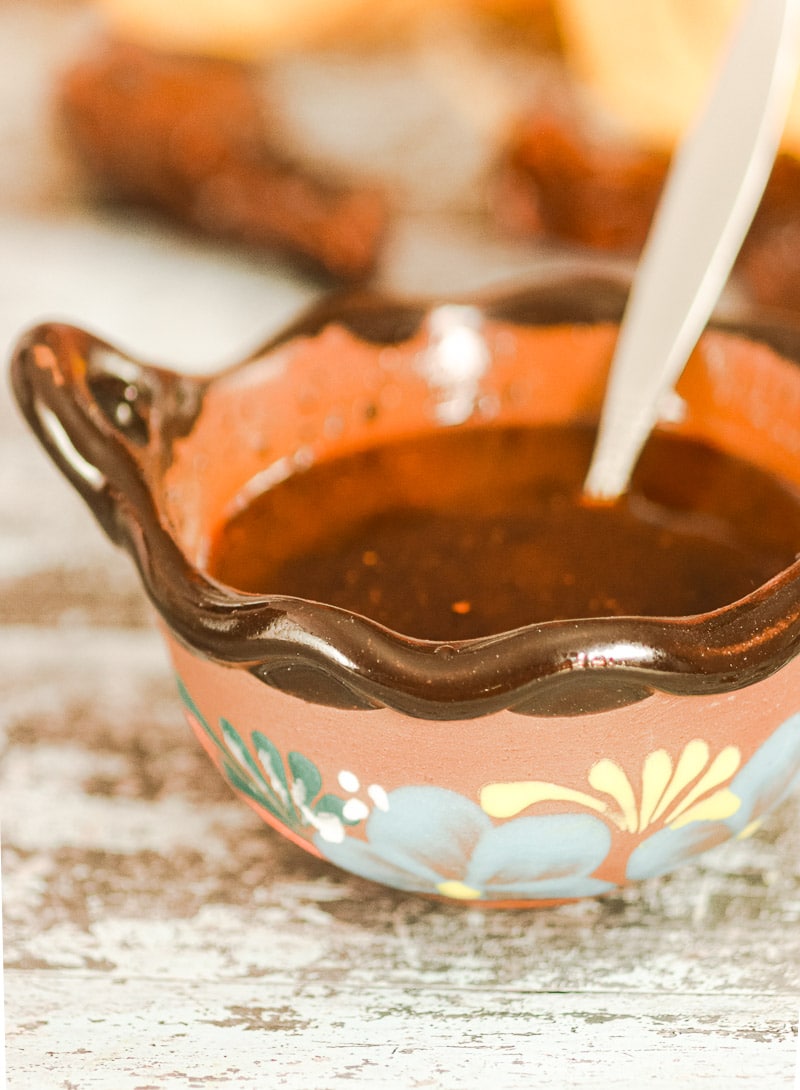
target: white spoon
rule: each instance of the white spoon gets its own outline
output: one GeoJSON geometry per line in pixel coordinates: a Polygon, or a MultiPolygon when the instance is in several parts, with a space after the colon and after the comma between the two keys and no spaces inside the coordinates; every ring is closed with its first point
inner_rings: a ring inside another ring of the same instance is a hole
{"type": "Polygon", "coordinates": [[[583,491],[589,500],[612,501],[624,492],[641,449],[664,410],[667,400],[719,297],[763,193],[779,145],[800,56],[800,0],[750,0],[732,38],[707,105],[674,156],[657,211],[634,280],[621,328],[609,379],[596,446],[583,491]]]}

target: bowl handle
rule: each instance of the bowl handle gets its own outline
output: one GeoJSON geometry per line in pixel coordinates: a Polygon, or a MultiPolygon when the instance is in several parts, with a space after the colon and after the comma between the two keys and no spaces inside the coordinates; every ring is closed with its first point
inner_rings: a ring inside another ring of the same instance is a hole
{"type": "Polygon", "coordinates": [[[171,436],[187,429],[196,414],[203,382],[140,363],[87,332],[68,324],[50,323],[34,327],[19,340],[11,360],[11,378],[15,396],[29,424],[57,466],[83,497],[108,535],[117,545],[129,538],[130,517],[153,512],[152,488],[171,436]]]}

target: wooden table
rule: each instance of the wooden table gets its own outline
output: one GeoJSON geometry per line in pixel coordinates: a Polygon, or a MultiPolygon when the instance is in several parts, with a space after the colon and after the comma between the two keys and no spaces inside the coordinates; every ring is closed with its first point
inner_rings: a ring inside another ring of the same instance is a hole
{"type": "MultiPolygon", "coordinates": [[[[797,1026],[800,1003],[800,803],[789,803],[750,841],[730,844],[675,875],[608,898],[548,911],[506,912],[443,906],[350,878],[282,841],[231,795],[188,732],[161,646],[128,559],[114,551],[23,428],[4,385],[0,394],[0,732],[8,1078],[12,1090],[143,1090],[218,1087],[525,1088],[678,1087],[719,1090],[797,1086],[797,1026]]],[[[280,268],[191,242],[159,227],[88,210],[68,196],[44,127],[46,79],[82,26],[57,7],[1,2],[0,147],[15,150],[0,185],[0,337],[5,351],[24,324],[55,313],[96,329],[143,356],[186,368],[210,368],[251,348],[312,296],[314,287],[280,268]]],[[[398,232],[386,278],[390,284],[458,287],[525,267],[531,256],[481,241],[477,230],[414,222],[398,232]]]]}

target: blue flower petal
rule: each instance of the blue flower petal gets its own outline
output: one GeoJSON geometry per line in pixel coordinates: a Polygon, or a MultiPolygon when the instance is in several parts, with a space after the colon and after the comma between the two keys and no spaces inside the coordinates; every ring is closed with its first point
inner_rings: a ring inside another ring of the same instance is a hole
{"type": "Polygon", "coordinates": [[[484,834],[492,828],[491,820],[474,802],[455,792],[431,786],[410,786],[396,789],[388,794],[388,810],[373,810],[365,826],[368,844],[349,836],[340,845],[326,842],[315,836],[315,844],[330,861],[361,876],[405,890],[434,893],[441,882],[449,880],[463,881],[472,854],[484,834]]]}
{"type": "Polygon", "coordinates": [[[388,794],[388,811],[374,810],[365,825],[366,841],[350,836],[337,845],[315,837],[315,843],[329,861],[362,877],[407,891],[434,893],[446,881],[460,882],[491,900],[568,899],[601,894],[614,886],[590,875],[605,859],[611,845],[611,833],[605,823],[590,815],[548,815],[519,818],[497,827],[475,803],[455,792],[435,787],[402,787],[388,794]]]}
{"type": "Polygon", "coordinates": [[[587,877],[604,862],[611,845],[611,835],[607,826],[597,818],[586,814],[558,814],[523,817],[491,829],[484,835],[473,854],[466,878],[466,884],[485,891],[485,896],[550,897],[577,897],[611,888],[611,884],[587,877]]]}
{"type": "Polygon", "coordinates": [[[700,854],[730,838],[731,830],[727,823],[716,821],[696,821],[677,829],[666,827],[653,834],[637,846],[629,858],[626,870],[626,878],[636,881],[659,876],[669,872],[700,854]]]}
{"type": "Polygon", "coordinates": [[[543,901],[550,900],[568,900],[598,896],[615,888],[615,883],[591,877],[576,875],[530,882],[522,882],[508,887],[489,886],[482,892],[485,900],[543,901]]]}
{"type": "Polygon", "coordinates": [[[775,807],[793,792],[800,784],[800,712],[786,720],[759,748],[730,784],[730,790],[743,801],[739,811],[726,822],[734,832],[738,833],[752,821],[775,807]]]}
{"type": "Polygon", "coordinates": [[[394,864],[383,858],[381,853],[369,844],[349,835],[341,843],[330,843],[317,836],[314,841],[317,847],[328,861],[343,869],[366,879],[408,892],[431,893],[436,891],[437,881],[394,864]]]}
{"type": "Polygon", "coordinates": [[[629,859],[626,874],[630,880],[639,880],[663,875],[745,829],[749,824],[776,806],[800,786],[800,712],[786,720],[756,751],[730,784],[730,790],[742,801],[739,810],[724,821],[696,821],[677,829],[663,828],[646,839],[634,850],[629,859]]]}
{"type": "Polygon", "coordinates": [[[374,810],[367,821],[366,834],[369,841],[382,857],[397,868],[424,877],[434,886],[445,879],[463,880],[469,861],[483,835],[492,829],[492,822],[476,803],[453,791],[431,786],[411,786],[397,789],[389,793],[387,811],[374,810]]]}

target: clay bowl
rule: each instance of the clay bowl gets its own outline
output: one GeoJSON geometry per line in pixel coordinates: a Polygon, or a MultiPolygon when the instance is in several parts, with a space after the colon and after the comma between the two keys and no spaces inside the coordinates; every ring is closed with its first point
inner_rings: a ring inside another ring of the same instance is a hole
{"type": "MultiPolygon", "coordinates": [[[[330,300],[313,309],[254,356],[208,380],[182,376],[140,363],[82,330],[61,324],[40,325],[21,340],[12,362],[16,396],[37,436],[112,539],[130,552],[161,621],[188,719],[203,747],[236,792],[270,825],[306,850],[354,873],[400,889],[495,906],[544,904],[594,895],[664,872],[731,837],[748,837],[800,778],[800,563],[793,564],[746,597],[708,614],[685,617],[588,618],[531,625],[487,638],[447,644],[410,638],[323,602],[238,593],[203,574],[208,541],[234,504],[274,473],[419,432],[491,422],[536,425],[596,418],[626,291],[612,282],[569,278],[476,304],[406,303],[366,294],[330,300]]],[[[669,428],[745,458],[800,487],[800,335],[785,326],[733,329],[717,323],[706,332],[680,383],[685,417],[669,428]]]]}

